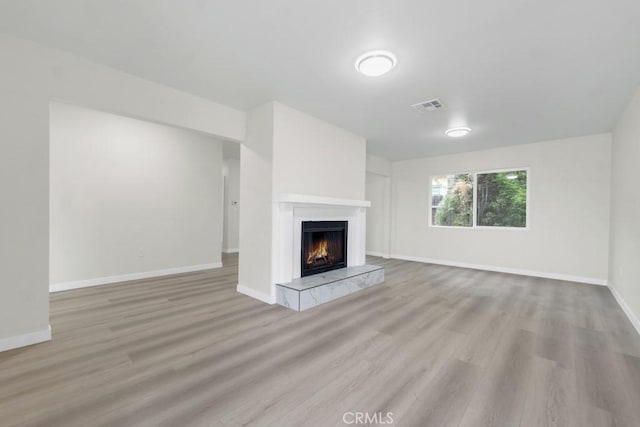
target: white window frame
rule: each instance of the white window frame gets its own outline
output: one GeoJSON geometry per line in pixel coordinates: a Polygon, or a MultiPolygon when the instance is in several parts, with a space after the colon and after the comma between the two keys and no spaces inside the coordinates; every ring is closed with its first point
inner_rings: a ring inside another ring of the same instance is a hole
{"type": "Polygon", "coordinates": [[[516,167],[497,169],[481,170],[461,172],[457,172],[437,173],[429,176],[429,198],[428,221],[429,227],[441,229],[468,229],[491,230],[522,231],[528,231],[530,228],[530,193],[531,195],[530,181],[531,171],[529,166],[524,167],[516,167]],[[477,226],[477,178],[478,174],[504,173],[509,172],[516,172],[518,171],[526,171],[527,175],[526,184],[527,189],[526,196],[526,223],[525,227],[477,226]],[[472,225],[467,227],[465,226],[448,226],[433,224],[433,178],[438,176],[453,175],[460,175],[465,174],[472,175],[473,181],[472,225]]]}

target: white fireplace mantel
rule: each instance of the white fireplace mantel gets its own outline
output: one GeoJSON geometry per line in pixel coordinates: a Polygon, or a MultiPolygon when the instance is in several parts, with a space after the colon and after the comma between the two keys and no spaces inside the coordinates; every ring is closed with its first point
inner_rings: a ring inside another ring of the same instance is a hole
{"type": "Polygon", "coordinates": [[[289,282],[301,276],[301,230],[303,221],[348,221],[347,244],[347,263],[348,267],[364,265],[366,260],[366,208],[370,207],[371,202],[364,200],[333,198],[309,195],[287,193],[274,196],[273,225],[272,292],[275,292],[275,285],[289,282]]]}
{"type": "Polygon", "coordinates": [[[310,195],[286,193],[278,195],[275,199],[276,203],[306,204],[315,205],[326,205],[352,207],[364,207],[366,208],[371,206],[371,202],[366,200],[347,199],[337,198],[333,198],[310,195]]]}

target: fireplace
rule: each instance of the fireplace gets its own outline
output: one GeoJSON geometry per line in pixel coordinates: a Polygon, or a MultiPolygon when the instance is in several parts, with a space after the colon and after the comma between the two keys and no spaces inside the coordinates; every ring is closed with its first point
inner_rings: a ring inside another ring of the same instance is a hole
{"type": "Polygon", "coordinates": [[[347,266],[347,235],[348,221],[302,221],[302,228],[301,253],[301,277],[307,276],[345,267],[347,266]]]}

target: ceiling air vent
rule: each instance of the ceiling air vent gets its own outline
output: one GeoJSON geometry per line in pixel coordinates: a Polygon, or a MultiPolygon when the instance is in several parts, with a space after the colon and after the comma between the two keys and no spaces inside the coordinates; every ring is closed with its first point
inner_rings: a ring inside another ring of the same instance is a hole
{"type": "Polygon", "coordinates": [[[443,106],[439,99],[433,99],[426,101],[422,102],[412,105],[412,107],[419,111],[435,111],[443,108],[443,106]]]}

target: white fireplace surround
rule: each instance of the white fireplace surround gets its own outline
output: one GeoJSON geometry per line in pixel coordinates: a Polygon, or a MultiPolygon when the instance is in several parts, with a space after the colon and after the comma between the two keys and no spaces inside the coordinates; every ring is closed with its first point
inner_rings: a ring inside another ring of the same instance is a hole
{"type": "Polygon", "coordinates": [[[348,221],[347,244],[347,266],[364,266],[366,259],[366,208],[370,207],[371,203],[365,200],[344,199],[295,194],[281,194],[275,198],[274,203],[272,277],[272,296],[275,296],[275,284],[287,283],[301,276],[301,238],[303,221],[348,221]]]}

